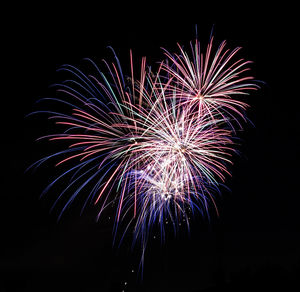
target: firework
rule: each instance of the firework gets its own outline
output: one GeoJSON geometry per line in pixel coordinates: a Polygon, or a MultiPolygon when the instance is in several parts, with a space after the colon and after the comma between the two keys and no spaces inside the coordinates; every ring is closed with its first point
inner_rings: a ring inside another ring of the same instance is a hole
{"type": "Polygon", "coordinates": [[[194,46],[191,42],[191,52],[190,56],[178,43],[180,54],[172,54],[166,50],[164,50],[167,60],[162,63],[161,69],[166,73],[169,93],[172,98],[174,95],[174,89],[176,89],[176,96],[180,101],[178,106],[187,106],[193,112],[197,111],[199,115],[208,114],[212,120],[222,118],[231,128],[234,132],[236,126],[232,125],[233,120],[241,128],[240,118],[245,119],[245,111],[248,107],[247,103],[235,98],[235,96],[247,95],[250,90],[255,90],[259,88],[252,76],[246,74],[251,69],[247,66],[253,62],[235,58],[242,47],[238,47],[233,50],[226,49],[226,41],[223,40],[213,56],[213,38],[212,36],[206,49],[205,56],[201,51],[200,46],[200,42],[196,39],[194,46]]]}
{"type": "MultiPolygon", "coordinates": [[[[128,85],[125,80],[116,55],[116,62],[109,64],[103,61],[108,74],[104,74],[93,61],[86,59],[94,66],[96,75],[86,74],[71,65],[62,66],[60,70],[69,72],[74,78],[59,84],[55,84],[57,92],[64,97],[49,99],[68,106],[69,110],[63,113],[45,111],[56,124],[62,126],[59,133],[46,136],[39,138],[66,142],[66,149],[46,157],[34,164],[39,165],[49,159],[55,157],[62,157],[56,164],[57,168],[71,163],[72,167],[66,170],[45,189],[44,194],[56,183],[63,180],[66,176],[72,174],[71,180],[55,201],[54,206],[60,201],[71,187],[77,186],[77,190],[70,197],[60,213],[59,218],[77,196],[93,184],[93,187],[85,201],[84,208],[89,201],[95,204],[102,202],[101,211],[108,205],[111,200],[115,201],[117,196],[110,198],[109,195],[113,190],[121,193],[118,210],[118,219],[119,219],[127,182],[125,174],[136,166],[133,162],[134,149],[138,147],[136,140],[140,130],[134,117],[132,107],[138,107],[128,85]]],[[[134,90],[135,82],[132,80],[134,90]]]]}
{"type": "Polygon", "coordinates": [[[120,63],[113,50],[114,60],[111,64],[103,60],[104,70],[100,69],[92,60],[86,59],[94,69],[87,73],[69,65],[64,65],[60,70],[68,73],[73,77],[57,85],[58,97],[47,99],[63,105],[64,111],[39,111],[34,113],[48,113],[59,127],[59,133],[42,137],[53,141],[64,141],[65,148],[36,162],[33,166],[38,166],[48,160],[57,158],[56,166],[64,170],[45,190],[43,195],[55,184],[62,182],[69,176],[69,182],[57,197],[53,207],[72,191],[61,211],[59,218],[75,199],[81,194],[86,194],[82,211],[89,202],[99,207],[98,219],[104,214],[103,210],[112,205],[116,206],[115,236],[119,225],[127,215],[130,219],[125,231],[132,225],[134,230],[134,242],[141,242],[144,251],[152,226],[156,223],[160,225],[161,237],[165,237],[165,222],[170,221],[176,233],[178,226],[183,221],[189,229],[189,217],[186,213],[197,211],[207,216],[210,203],[217,209],[214,197],[229,174],[227,167],[231,162],[233,147],[232,137],[235,132],[235,124],[241,125],[240,118],[245,119],[244,112],[247,107],[246,103],[233,97],[258,88],[251,76],[245,76],[249,62],[242,59],[233,60],[240,48],[230,51],[225,49],[225,41],[221,44],[212,58],[212,47],[213,39],[211,38],[204,57],[200,50],[200,44],[197,40],[192,48],[191,59],[179,44],[180,54],[172,54],[165,50],[166,60],[162,61],[155,73],[146,66],[146,59],[142,58],[138,80],[134,75],[133,55],[130,50],[130,76],[124,76],[120,63]]]}
{"type": "MultiPolygon", "coordinates": [[[[131,188],[138,194],[138,213],[135,228],[135,236],[144,238],[154,221],[163,222],[170,218],[175,227],[182,218],[189,225],[185,212],[187,208],[192,209],[196,208],[202,212],[208,210],[208,201],[214,202],[212,191],[217,189],[219,182],[225,180],[224,174],[228,173],[224,163],[231,163],[230,156],[232,142],[230,138],[231,131],[217,127],[224,121],[215,119],[213,124],[208,115],[191,115],[189,108],[176,106],[176,94],[173,99],[166,98],[164,88],[159,87],[160,82],[158,77],[153,81],[148,73],[147,78],[151,90],[147,90],[145,86],[139,89],[143,91],[143,109],[138,112],[141,135],[136,139],[138,147],[133,150],[137,155],[139,163],[139,168],[128,173],[131,188]]],[[[164,237],[163,223],[161,229],[161,236],[164,237]]],[[[127,193],[131,194],[129,189],[127,193]]]]}

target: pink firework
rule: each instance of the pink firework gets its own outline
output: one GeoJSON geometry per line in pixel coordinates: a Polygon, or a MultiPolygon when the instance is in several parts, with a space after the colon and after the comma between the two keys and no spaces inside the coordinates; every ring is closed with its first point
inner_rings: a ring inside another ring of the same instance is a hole
{"type": "Polygon", "coordinates": [[[132,225],[134,230],[134,241],[140,241],[144,255],[146,243],[153,225],[159,224],[163,239],[166,219],[174,226],[175,233],[178,224],[184,221],[189,229],[189,217],[186,213],[197,211],[206,216],[211,204],[217,209],[214,196],[229,174],[227,166],[231,164],[231,157],[234,146],[232,139],[237,125],[241,128],[241,120],[246,120],[245,113],[248,105],[237,98],[259,88],[252,76],[248,75],[250,61],[235,58],[240,49],[227,50],[225,41],[212,53],[213,38],[211,38],[204,55],[200,50],[200,43],[196,40],[190,55],[179,45],[180,54],[172,54],[165,50],[166,60],[160,63],[158,72],[152,72],[146,65],[146,59],[142,58],[138,80],[135,78],[132,53],[130,51],[130,76],[124,76],[118,59],[114,53],[115,61],[109,64],[104,60],[105,74],[93,61],[89,60],[95,71],[84,73],[71,65],[65,65],[61,68],[73,77],[57,85],[59,97],[50,99],[70,108],[66,112],[44,111],[61,127],[59,133],[42,137],[54,141],[64,141],[64,149],[37,161],[36,166],[50,159],[60,157],[56,165],[64,171],[45,189],[45,193],[54,185],[69,177],[68,183],[57,197],[54,206],[71,190],[75,190],[67,200],[59,217],[81,193],[87,194],[83,208],[90,202],[99,207],[98,219],[104,214],[103,210],[112,205],[116,206],[115,235],[120,223],[125,222],[126,226],[125,231],[132,225]]]}
{"type": "Polygon", "coordinates": [[[176,88],[176,97],[180,100],[179,105],[188,107],[192,112],[197,111],[198,115],[209,114],[213,120],[220,117],[226,121],[231,125],[232,130],[235,130],[232,121],[237,122],[240,127],[239,118],[244,119],[244,113],[248,105],[234,97],[248,94],[248,90],[255,90],[259,88],[252,76],[246,74],[251,69],[247,66],[253,62],[235,58],[241,47],[238,47],[233,50],[226,49],[226,41],[222,42],[214,54],[212,53],[213,47],[213,36],[206,49],[205,56],[200,49],[200,43],[197,39],[193,47],[191,43],[191,56],[178,44],[180,54],[172,54],[164,49],[167,60],[161,64],[161,68],[168,78],[167,80],[169,92],[168,96],[173,96],[176,88]]]}

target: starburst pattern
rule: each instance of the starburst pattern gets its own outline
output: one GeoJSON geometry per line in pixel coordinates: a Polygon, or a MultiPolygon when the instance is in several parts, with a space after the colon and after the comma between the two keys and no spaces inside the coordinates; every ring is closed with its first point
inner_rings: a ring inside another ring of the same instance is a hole
{"type": "Polygon", "coordinates": [[[124,76],[120,63],[114,52],[114,61],[110,64],[104,61],[102,70],[92,60],[87,59],[93,69],[86,73],[70,65],[65,65],[60,69],[73,77],[57,85],[57,97],[43,100],[55,102],[62,111],[38,111],[34,113],[48,113],[58,126],[59,133],[41,137],[54,141],[64,141],[65,148],[36,162],[33,166],[38,166],[48,160],[57,158],[56,166],[65,170],[44,190],[45,194],[54,184],[63,183],[69,177],[69,181],[58,196],[53,206],[72,191],[60,213],[59,218],[80,194],[86,194],[83,209],[91,202],[99,207],[98,219],[103,214],[103,210],[112,205],[116,206],[115,235],[119,224],[127,216],[131,217],[125,231],[133,224],[134,232],[134,242],[141,241],[144,251],[152,226],[157,222],[161,227],[161,237],[164,237],[166,219],[173,224],[175,232],[179,224],[184,221],[189,229],[189,217],[186,210],[197,211],[204,215],[208,214],[211,203],[217,209],[214,197],[229,174],[228,168],[234,148],[233,137],[236,125],[240,128],[248,105],[235,97],[247,94],[258,86],[251,76],[247,75],[249,62],[242,59],[235,59],[240,47],[231,51],[225,48],[226,43],[222,42],[213,56],[213,38],[211,38],[204,56],[200,49],[200,42],[196,40],[190,55],[179,45],[179,54],[172,54],[165,50],[166,59],[160,63],[157,72],[153,72],[146,65],[146,58],[142,59],[139,71],[139,79],[135,78],[132,52],[130,50],[130,76],[124,76]]]}

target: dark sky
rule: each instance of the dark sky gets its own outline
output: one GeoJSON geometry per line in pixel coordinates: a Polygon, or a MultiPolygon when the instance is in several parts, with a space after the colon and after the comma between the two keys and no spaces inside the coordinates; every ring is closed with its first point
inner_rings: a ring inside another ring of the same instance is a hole
{"type": "Polygon", "coordinates": [[[240,7],[238,13],[221,11],[220,16],[210,12],[211,17],[202,12],[190,17],[190,23],[177,18],[180,8],[176,13],[170,15],[171,21],[159,22],[160,15],[158,11],[151,17],[136,19],[127,14],[122,19],[101,11],[101,17],[94,15],[92,7],[74,13],[68,10],[41,8],[36,13],[29,7],[19,9],[17,14],[12,12],[10,22],[16,26],[5,32],[4,53],[2,60],[7,65],[6,80],[2,85],[5,92],[2,114],[4,118],[2,150],[4,179],[1,197],[1,239],[3,246],[0,252],[0,266],[1,270],[0,291],[179,291],[224,291],[226,287],[234,291],[250,291],[279,286],[283,289],[298,283],[300,270],[299,198],[298,183],[299,116],[298,107],[299,93],[295,76],[298,61],[297,28],[298,23],[294,17],[293,7],[284,7],[240,7]],[[150,64],[160,60],[164,56],[160,47],[175,51],[177,42],[187,46],[195,37],[195,26],[197,22],[199,39],[206,43],[213,25],[217,43],[226,39],[229,47],[243,46],[241,55],[255,62],[252,67],[256,78],[265,82],[261,90],[252,94],[247,100],[251,106],[248,115],[255,126],[247,125],[244,133],[239,134],[242,140],[241,157],[235,157],[232,175],[227,184],[231,191],[224,191],[222,197],[217,200],[221,217],[212,216],[211,223],[196,217],[189,237],[183,231],[178,238],[167,236],[167,242],[162,247],[156,239],[151,240],[145,258],[144,279],[142,283],[137,280],[138,251],[130,252],[129,236],[119,250],[112,247],[111,222],[108,218],[96,223],[97,209],[89,208],[80,217],[78,204],[66,212],[61,221],[57,223],[57,212],[49,213],[56,192],[40,200],[39,194],[55,174],[51,163],[34,173],[24,174],[24,170],[32,163],[52,150],[48,143],[35,143],[35,139],[51,130],[49,124],[43,117],[30,119],[23,117],[36,108],[33,102],[49,94],[49,85],[60,80],[56,69],[63,64],[79,65],[85,57],[100,60],[109,56],[107,46],[114,48],[124,66],[128,64],[129,50],[133,49],[136,59],[146,55],[150,64]]]}

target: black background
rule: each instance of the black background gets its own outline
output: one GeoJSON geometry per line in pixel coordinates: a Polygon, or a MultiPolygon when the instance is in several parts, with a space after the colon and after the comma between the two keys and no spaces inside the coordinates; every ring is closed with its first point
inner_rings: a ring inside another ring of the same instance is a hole
{"type": "Polygon", "coordinates": [[[145,14],[149,3],[141,11],[129,9],[123,12],[121,7],[80,7],[76,14],[68,7],[20,7],[7,11],[10,16],[4,34],[2,63],[8,66],[2,69],[5,75],[2,87],[2,156],[3,180],[1,198],[1,253],[0,291],[224,291],[226,287],[232,291],[249,291],[279,287],[284,291],[295,285],[299,286],[300,258],[298,168],[298,130],[299,121],[297,80],[298,30],[293,7],[249,6],[221,9],[217,15],[214,7],[209,9],[202,7],[190,6],[189,23],[183,20],[179,14],[186,14],[179,5],[174,12],[154,7],[152,14],[145,14]],[[137,273],[138,251],[130,252],[129,237],[119,250],[112,248],[111,221],[107,219],[95,223],[96,209],[90,208],[79,217],[79,203],[67,211],[60,222],[56,223],[57,213],[48,214],[55,197],[55,191],[40,201],[39,194],[55,174],[51,163],[34,173],[24,174],[26,167],[52,150],[51,145],[33,140],[51,131],[51,125],[43,117],[29,118],[23,117],[36,108],[35,101],[50,94],[49,85],[61,79],[56,70],[62,64],[80,65],[86,56],[98,61],[111,56],[106,48],[109,44],[115,49],[124,67],[128,65],[130,48],[137,60],[146,54],[149,63],[159,61],[163,56],[160,46],[174,52],[177,42],[186,46],[195,38],[195,26],[197,22],[199,39],[206,44],[213,24],[216,43],[226,39],[229,47],[243,46],[242,56],[253,61],[253,74],[265,83],[259,91],[251,94],[248,101],[251,106],[248,115],[255,126],[247,125],[244,133],[239,134],[243,141],[240,149],[242,156],[235,158],[232,174],[227,183],[232,192],[225,191],[217,201],[221,217],[212,216],[210,223],[198,217],[193,224],[190,236],[182,232],[177,239],[170,235],[162,247],[157,239],[150,240],[146,255],[143,281],[138,280],[137,273]]]}

